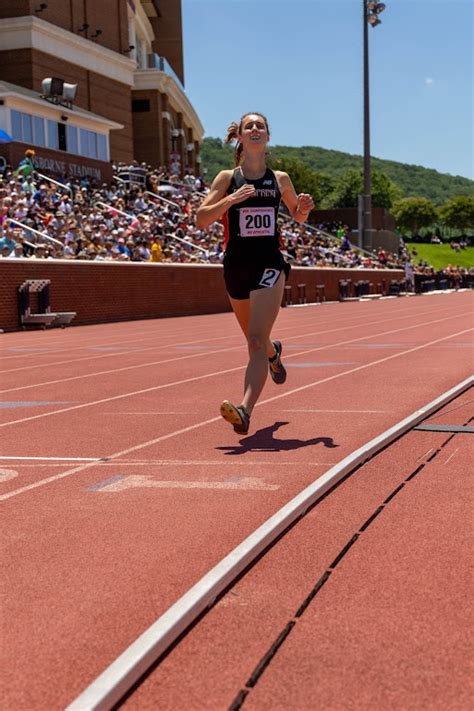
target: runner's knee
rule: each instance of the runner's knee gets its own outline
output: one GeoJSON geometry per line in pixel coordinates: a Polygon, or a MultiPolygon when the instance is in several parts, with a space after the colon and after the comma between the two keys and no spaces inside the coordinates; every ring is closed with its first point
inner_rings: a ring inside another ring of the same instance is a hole
{"type": "Polygon", "coordinates": [[[249,353],[255,353],[266,348],[265,341],[261,336],[252,334],[248,338],[248,343],[249,353]]]}

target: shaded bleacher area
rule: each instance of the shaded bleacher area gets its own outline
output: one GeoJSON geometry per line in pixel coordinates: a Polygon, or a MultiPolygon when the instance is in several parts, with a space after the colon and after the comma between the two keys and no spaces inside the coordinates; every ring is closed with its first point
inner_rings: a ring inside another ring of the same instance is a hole
{"type": "MultiPolygon", "coordinates": [[[[194,263],[220,263],[222,259],[223,226],[216,222],[206,231],[196,228],[196,210],[209,189],[202,177],[188,174],[182,180],[163,169],[152,170],[149,166],[135,162],[130,165],[119,163],[114,166],[114,178],[111,184],[94,185],[88,178],[59,181],[35,172],[25,178],[7,166],[0,178],[0,256],[18,259],[57,259],[111,261],[194,263]]],[[[280,216],[280,226],[286,254],[293,265],[311,267],[365,269],[403,269],[410,257],[402,241],[397,255],[379,248],[375,255],[356,248],[347,239],[348,228],[340,223],[299,225],[282,212],[280,216]]],[[[454,266],[437,274],[428,264],[413,265],[417,291],[432,288],[458,288],[471,282],[472,272],[454,266]]]]}

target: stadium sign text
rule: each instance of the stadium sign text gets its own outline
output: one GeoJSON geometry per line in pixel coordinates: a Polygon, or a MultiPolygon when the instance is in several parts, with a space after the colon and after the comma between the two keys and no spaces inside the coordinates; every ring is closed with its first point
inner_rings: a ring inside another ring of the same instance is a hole
{"type": "Polygon", "coordinates": [[[75,163],[69,161],[53,159],[39,156],[34,157],[34,165],[38,170],[56,174],[62,176],[71,176],[80,178],[85,177],[91,177],[97,180],[102,180],[102,173],[99,168],[75,163]]]}

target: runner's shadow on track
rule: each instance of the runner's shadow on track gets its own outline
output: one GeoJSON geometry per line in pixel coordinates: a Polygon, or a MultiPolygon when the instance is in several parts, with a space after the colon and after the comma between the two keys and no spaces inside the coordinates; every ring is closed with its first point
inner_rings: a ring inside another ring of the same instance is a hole
{"type": "Polygon", "coordinates": [[[287,451],[315,445],[322,444],[327,448],[335,448],[340,445],[335,444],[331,437],[316,437],[308,440],[296,439],[274,439],[273,434],[281,427],[290,423],[286,421],[278,421],[272,425],[258,430],[253,434],[239,440],[239,444],[216,447],[216,449],[225,451],[226,455],[240,455],[250,451],[273,452],[287,451]]]}

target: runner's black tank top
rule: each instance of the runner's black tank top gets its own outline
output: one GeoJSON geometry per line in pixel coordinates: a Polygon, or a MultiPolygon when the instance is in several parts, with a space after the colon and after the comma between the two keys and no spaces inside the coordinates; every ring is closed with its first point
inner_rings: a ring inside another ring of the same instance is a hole
{"type": "Polygon", "coordinates": [[[276,176],[272,170],[268,168],[263,176],[257,180],[245,179],[240,166],[233,171],[227,194],[231,194],[246,183],[253,184],[256,190],[256,196],[236,205],[231,206],[223,218],[224,230],[224,248],[226,259],[236,263],[255,263],[266,259],[280,250],[280,238],[277,219],[281,196],[276,176]]]}

